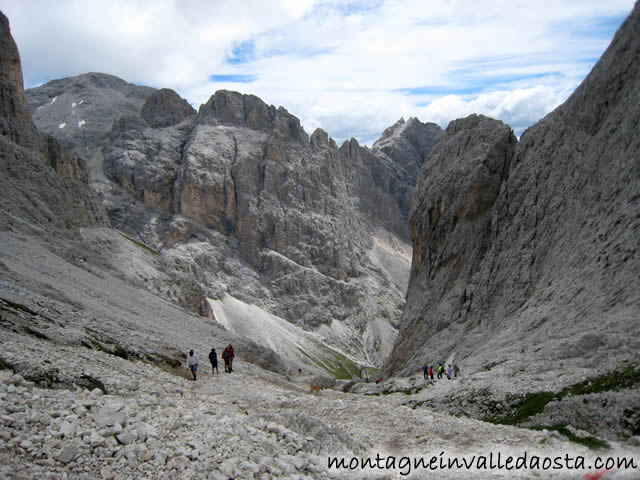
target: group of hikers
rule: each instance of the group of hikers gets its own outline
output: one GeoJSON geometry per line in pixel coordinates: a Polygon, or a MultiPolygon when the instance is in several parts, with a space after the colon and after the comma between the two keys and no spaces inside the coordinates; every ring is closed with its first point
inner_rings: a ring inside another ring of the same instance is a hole
{"type": "MultiPolygon", "coordinates": [[[[442,379],[445,374],[448,380],[452,378],[457,377],[460,372],[460,370],[457,364],[452,365],[448,364],[447,368],[444,367],[444,362],[440,362],[436,369],[436,375],[437,379],[442,379]]],[[[422,368],[424,377],[424,379],[434,379],[434,366],[430,365],[424,364],[422,368]]]]}
{"type": "MultiPolygon", "coordinates": [[[[233,370],[232,366],[234,357],[234,351],[232,345],[230,344],[223,350],[222,356],[225,366],[225,372],[230,374],[233,370]]],[[[198,360],[195,352],[192,348],[187,355],[187,367],[191,372],[194,381],[196,381],[197,376],[198,360]]],[[[218,374],[218,361],[216,349],[212,348],[208,356],[212,367],[212,374],[218,374]]]]}

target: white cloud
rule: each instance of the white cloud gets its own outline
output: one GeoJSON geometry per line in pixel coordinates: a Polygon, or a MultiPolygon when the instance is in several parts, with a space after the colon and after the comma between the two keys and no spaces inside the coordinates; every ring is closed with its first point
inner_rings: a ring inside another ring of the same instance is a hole
{"type": "Polygon", "coordinates": [[[95,71],[113,74],[134,83],[175,89],[197,107],[221,87],[254,94],[271,104],[282,105],[299,118],[309,133],[319,125],[339,140],[353,136],[368,144],[399,117],[417,116],[424,121],[435,121],[444,126],[450,120],[469,113],[484,113],[507,121],[518,131],[534,122],[562,102],[581,81],[608,44],[616,28],[633,7],[633,0],[566,0],[553,2],[534,0],[478,0],[472,3],[452,0],[245,0],[238,2],[227,0],[155,1],[109,0],[52,2],[37,0],[5,0],[3,10],[11,22],[13,35],[20,49],[27,87],[56,78],[95,71]],[[239,75],[256,80],[249,83],[211,82],[211,75],[239,75]]]}
{"type": "Polygon", "coordinates": [[[446,95],[435,100],[419,112],[420,117],[431,119],[445,128],[450,120],[463,117],[474,113],[478,113],[502,120],[520,133],[527,127],[561,104],[571,92],[566,90],[558,91],[551,87],[539,86],[509,91],[496,91],[486,94],[481,94],[469,100],[457,95],[446,95]]]}

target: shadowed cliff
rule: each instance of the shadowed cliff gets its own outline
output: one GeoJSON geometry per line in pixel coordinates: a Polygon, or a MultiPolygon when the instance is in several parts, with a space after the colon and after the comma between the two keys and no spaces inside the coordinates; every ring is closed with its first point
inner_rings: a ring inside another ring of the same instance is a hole
{"type": "Polygon", "coordinates": [[[423,166],[413,198],[411,225],[414,251],[407,304],[401,322],[400,332],[386,368],[387,372],[408,374],[423,364],[451,359],[471,370],[502,365],[507,372],[545,368],[555,363],[606,368],[633,356],[640,346],[637,323],[640,313],[638,239],[640,235],[640,143],[637,135],[640,117],[640,10],[637,4],[594,69],[567,102],[523,133],[518,143],[507,125],[476,115],[452,122],[423,166]]]}

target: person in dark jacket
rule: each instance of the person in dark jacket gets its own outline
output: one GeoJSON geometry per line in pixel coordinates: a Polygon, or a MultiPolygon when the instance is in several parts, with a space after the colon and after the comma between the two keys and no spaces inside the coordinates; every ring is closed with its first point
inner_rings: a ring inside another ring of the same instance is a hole
{"type": "Polygon", "coordinates": [[[209,359],[211,363],[212,369],[212,374],[217,373],[219,374],[218,370],[218,366],[217,353],[215,349],[216,348],[212,348],[209,354],[209,359]]]}
{"type": "Polygon", "coordinates": [[[225,363],[225,372],[230,374],[233,370],[232,369],[232,361],[233,363],[234,353],[233,348],[231,344],[229,344],[225,349],[223,352],[222,356],[225,363]]]}

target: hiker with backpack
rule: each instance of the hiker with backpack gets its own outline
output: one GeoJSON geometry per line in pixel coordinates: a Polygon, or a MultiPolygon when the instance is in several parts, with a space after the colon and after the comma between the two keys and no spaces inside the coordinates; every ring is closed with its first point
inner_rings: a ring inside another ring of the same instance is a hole
{"type": "Polygon", "coordinates": [[[442,361],[437,368],[437,378],[439,379],[443,379],[444,367],[442,363],[442,361]]]}
{"type": "Polygon", "coordinates": [[[225,372],[230,374],[233,370],[232,369],[232,364],[234,356],[234,353],[233,348],[231,344],[228,344],[228,345],[225,349],[222,354],[222,357],[225,363],[225,372]]]}
{"type": "Polygon", "coordinates": [[[208,357],[210,361],[212,368],[212,374],[218,373],[219,374],[218,370],[218,366],[217,353],[215,349],[216,348],[212,348],[210,352],[208,357]]]}
{"type": "Polygon", "coordinates": [[[193,349],[192,348],[187,356],[187,366],[190,371],[191,371],[193,378],[194,381],[196,381],[196,376],[197,368],[198,364],[197,357],[193,349]]]}
{"type": "Polygon", "coordinates": [[[429,376],[432,381],[434,378],[433,366],[431,364],[429,367],[429,376]]]}
{"type": "Polygon", "coordinates": [[[423,372],[423,377],[424,379],[428,379],[428,370],[429,368],[427,364],[424,364],[422,368],[423,372]]]}

